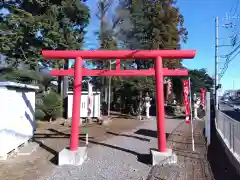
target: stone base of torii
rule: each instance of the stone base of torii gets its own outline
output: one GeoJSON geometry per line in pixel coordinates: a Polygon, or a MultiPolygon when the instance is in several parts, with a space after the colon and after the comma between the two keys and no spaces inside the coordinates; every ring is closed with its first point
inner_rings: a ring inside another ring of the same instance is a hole
{"type": "Polygon", "coordinates": [[[189,71],[178,69],[174,70],[163,68],[162,59],[192,59],[195,55],[196,52],[192,50],[125,50],[121,51],[119,50],[115,51],[111,50],[87,51],[79,51],[75,50],[71,51],[65,50],[66,51],[56,50],[43,50],[42,55],[47,59],[75,59],[75,64],[74,69],[64,70],[52,70],[50,74],[54,76],[74,76],[74,85],[73,108],[70,143],[70,147],[64,149],[59,153],[58,160],[58,165],[81,165],[87,157],[87,147],[79,147],[79,130],[80,108],[82,85],[82,77],[85,76],[155,76],[156,92],[156,99],[157,105],[156,110],[157,134],[158,150],[151,150],[153,166],[155,164],[176,163],[176,155],[173,154],[172,150],[166,148],[165,122],[164,99],[164,76],[187,76],[189,71]],[[155,59],[155,68],[146,70],[120,70],[120,59],[141,59],[150,60],[155,59]],[[92,59],[100,59],[104,60],[111,59],[116,59],[116,70],[89,70],[83,68],[83,60],[92,59]]]}

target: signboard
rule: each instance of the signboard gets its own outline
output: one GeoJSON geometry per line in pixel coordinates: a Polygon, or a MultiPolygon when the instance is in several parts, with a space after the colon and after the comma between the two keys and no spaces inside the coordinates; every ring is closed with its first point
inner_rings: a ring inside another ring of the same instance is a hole
{"type": "Polygon", "coordinates": [[[185,80],[183,81],[184,95],[184,103],[185,107],[186,123],[189,124],[190,122],[190,114],[191,116],[190,107],[190,103],[189,99],[190,91],[190,85],[189,80],[185,80]]]}
{"type": "Polygon", "coordinates": [[[201,104],[203,107],[204,108],[205,108],[206,102],[206,89],[204,88],[200,88],[201,94],[201,104]]]}
{"type": "Polygon", "coordinates": [[[93,109],[92,110],[93,106],[93,87],[91,83],[89,81],[88,84],[88,119],[92,113],[93,109]]]}
{"type": "Polygon", "coordinates": [[[210,106],[211,108],[210,104],[211,106],[210,92],[207,92],[206,95],[206,109],[205,124],[205,136],[207,139],[207,145],[211,144],[210,143],[211,133],[211,111],[210,106]]]}

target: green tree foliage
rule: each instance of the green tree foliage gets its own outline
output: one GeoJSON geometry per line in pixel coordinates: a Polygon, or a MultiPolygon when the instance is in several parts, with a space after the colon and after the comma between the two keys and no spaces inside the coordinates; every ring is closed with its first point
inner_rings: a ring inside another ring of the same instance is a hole
{"type": "Polygon", "coordinates": [[[142,99],[146,92],[154,92],[155,90],[155,82],[154,78],[146,77],[126,77],[119,81],[117,82],[119,83],[114,84],[114,90],[113,94],[114,94],[112,105],[113,107],[119,110],[121,108],[126,113],[130,113],[133,115],[139,115],[140,112],[141,114],[141,111],[139,111],[143,104],[141,103],[143,103],[142,99]]]}
{"type": "Polygon", "coordinates": [[[213,88],[214,82],[213,78],[207,73],[206,69],[193,69],[195,70],[190,70],[189,73],[191,80],[192,93],[193,92],[200,92],[200,88],[205,88],[209,91],[211,91],[211,88],[213,88]]]}
{"type": "MultiPolygon", "coordinates": [[[[119,23],[120,34],[117,39],[124,45],[124,48],[131,49],[142,49],[146,50],[159,49],[180,49],[181,42],[186,42],[188,33],[184,25],[184,17],[180,13],[179,8],[175,6],[175,1],[171,0],[154,0],[156,1],[148,0],[120,0],[120,2],[117,11],[118,15],[120,18],[121,23],[119,23]]],[[[141,95],[145,91],[155,91],[155,82],[153,77],[145,77],[149,81],[145,82],[141,77],[137,77],[140,83],[136,83],[140,91],[139,94],[141,95]],[[153,88],[145,88],[144,83],[153,88]]],[[[138,69],[146,69],[154,67],[154,61],[138,59],[139,60],[134,60],[128,62],[130,63],[136,63],[138,69]]],[[[169,60],[165,59],[163,62],[164,67],[167,67],[172,69],[177,68],[182,68],[181,60],[169,60]]],[[[176,86],[172,87],[178,90],[174,91],[178,94],[177,97],[179,97],[182,95],[179,89],[180,78],[174,78],[176,86]]]]}
{"type": "MultiPolygon", "coordinates": [[[[200,88],[205,88],[209,91],[211,91],[212,86],[213,88],[214,81],[212,77],[210,77],[206,70],[207,69],[192,69],[194,70],[189,70],[189,75],[191,82],[191,89],[192,93],[196,93],[200,92],[200,88]]],[[[182,81],[189,77],[180,77],[182,78],[177,77],[173,77],[172,79],[173,85],[173,92],[176,96],[176,98],[181,104],[183,101],[183,83],[182,81]]]]}
{"type": "MultiPolygon", "coordinates": [[[[171,0],[154,0],[156,1],[148,0],[120,0],[120,5],[119,9],[123,9],[130,12],[128,17],[124,19],[129,18],[132,23],[132,27],[127,30],[124,30],[124,35],[121,36],[121,40],[125,43],[126,47],[132,49],[180,49],[180,41],[185,42],[187,39],[187,31],[183,25],[184,21],[184,17],[180,14],[179,9],[175,5],[175,1],[171,0]]],[[[153,61],[134,60],[137,64],[138,69],[143,68],[143,69],[148,68],[153,66],[153,61]]],[[[164,66],[170,68],[180,68],[180,60],[164,60],[164,66]]]]}
{"type": "Polygon", "coordinates": [[[4,68],[1,68],[0,71],[0,81],[12,81],[21,83],[25,83],[30,84],[35,83],[32,81],[41,81],[41,78],[39,74],[35,71],[23,69],[15,69],[8,67],[4,68]]]}
{"type": "Polygon", "coordinates": [[[0,81],[10,81],[19,83],[32,84],[39,86],[39,93],[42,92],[47,91],[51,85],[51,81],[54,80],[55,80],[55,78],[47,75],[44,75],[34,70],[22,69],[16,69],[11,67],[7,67],[5,68],[0,68],[0,81]]]}
{"type": "Polygon", "coordinates": [[[45,117],[43,118],[50,121],[54,120],[62,115],[63,109],[63,103],[60,95],[55,92],[51,90],[50,92],[46,93],[41,95],[41,97],[39,96],[36,102],[36,115],[35,113],[36,118],[45,117]]]}
{"type": "MultiPolygon", "coordinates": [[[[99,10],[97,16],[100,21],[100,29],[98,33],[100,49],[143,49],[147,50],[156,49],[180,49],[180,41],[185,42],[187,39],[187,32],[183,25],[184,21],[183,16],[179,13],[179,9],[175,5],[173,0],[156,0],[154,4],[152,0],[120,0],[116,10],[114,8],[114,21],[111,21],[106,15],[111,7],[112,7],[111,0],[99,1],[99,10]]],[[[155,91],[155,82],[153,77],[124,77],[120,79],[116,79],[112,84],[115,92],[127,93],[125,98],[137,99],[136,96],[142,96],[145,91],[155,91]],[[123,90],[127,88],[127,91],[123,90]]],[[[153,61],[149,60],[132,60],[130,59],[126,61],[122,61],[122,67],[125,69],[132,68],[131,65],[136,64],[137,69],[147,69],[153,67],[153,61]]],[[[181,60],[164,60],[164,66],[170,68],[177,68],[181,67],[181,60]]],[[[109,68],[109,63],[95,61],[99,69],[100,68],[109,68]]],[[[103,81],[101,84],[102,87],[106,87],[107,83],[103,81]]],[[[142,97],[137,98],[142,100],[142,97]]]]}
{"type": "MultiPolygon", "coordinates": [[[[86,7],[82,1],[70,0],[6,0],[1,3],[0,9],[7,13],[0,14],[0,52],[7,57],[7,63],[16,68],[21,63],[29,65],[30,69],[35,69],[38,62],[42,60],[41,55],[41,49],[78,49],[82,47],[84,34],[85,33],[84,29],[88,24],[90,15],[88,7],[86,7]]],[[[59,67],[59,61],[50,61],[53,67],[59,67]]]]}
{"type": "MultiPolygon", "coordinates": [[[[113,7],[113,0],[99,0],[97,6],[98,4],[98,10],[96,14],[97,18],[99,19],[100,23],[99,32],[98,30],[95,34],[97,35],[99,42],[99,49],[102,50],[116,50],[117,48],[117,41],[115,36],[115,32],[118,22],[118,20],[114,17],[116,16],[110,16],[109,14],[111,11],[113,7]]],[[[111,77],[97,77],[99,78],[94,78],[96,82],[94,83],[100,85],[101,93],[104,98],[104,100],[107,100],[108,94],[107,87],[110,80],[108,79],[111,77]]],[[[98,69],[109,69],[113,67],[114,66],[110,65],[110,60],[106,61],[107,60],[94,60],[90,62],[95,65],[98,69]]]]}

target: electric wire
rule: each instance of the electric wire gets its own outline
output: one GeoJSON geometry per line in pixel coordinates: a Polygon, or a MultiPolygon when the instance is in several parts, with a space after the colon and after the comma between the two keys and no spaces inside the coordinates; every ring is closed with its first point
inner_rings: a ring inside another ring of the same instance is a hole
{"type": "Polygon", "coordinates": [[[240,53],[240,49],[230,60],[230,55],[225,62],[224,67],[222,70],[220,76],[219,74],[219,79],[221,79],[226,71],[227,71],[229,64],[232,60],[234,60],[240,53]]]}
{"type": "MultiPolygon", "coordinates": [[[[240,53],[240,47],[238,39],[239,34],[239,30],[237,29],[236,25],[233,24],[233,19],[236,19],[235,16],[238,10],[239,6],[240,0],[236,0],[235,6],[233,3],[230,10],[230,14],[233,13],[232,18],[228,18],[231,20],[230,23],[225,24],[225,28],[229,29],[229,24],[231,24],[230,29],[231,27],[232,31],[230,37],[227,39],[230,39],[230,43],[234,48],[231,52],[226,55],[221,56],[219,57],[226,58],[224,64],[223,68],[222,68],[220,73],[219,74],[219,80],[221,79],[227,70],[230,62],[232,62],[240,53]]],[[[220,46],[224,46],[226,45],[222,45],[220,46]]]]}
{"type": "Polygon", "coordinates": [[[234,10],[233,17],[236,15],[238,8],[239,4],[239,0],[237,0],[234,10]]]}

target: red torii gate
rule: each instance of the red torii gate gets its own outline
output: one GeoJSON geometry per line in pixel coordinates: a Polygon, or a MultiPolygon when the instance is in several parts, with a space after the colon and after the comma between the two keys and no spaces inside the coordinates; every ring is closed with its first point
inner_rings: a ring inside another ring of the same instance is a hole
{"type": "Polygon", "coordinates": [[[70,50],[43,50],[42,53],[43,57],[50,59],[75,59],[75,65],[74,69],[62,70],[52,70],[50,74],[53,76],[74,76],[74,87],[73,104],[72,123],[71,128],[70,147],[70,151],[77,151],[78,147],[79,126],[81,94],[82,88],[82,76],[151,76],[155,75],[156,90],[157,114],[157,126],[158,148],[158,152],[166,152],[165,122],[164,101],[164,90],[163,86],[164,82],[164,76],[188,76],[188,70],[171,70],[163,67],[162,62],[162,58],[167,59],[193,59],[197,51],[193,50],[114,50],[100,50],[92,51],[70,50]],[[120,70],[120,59],[135,59],[147,59],[145,60],[155,59],[155,69],[139,70],[120,70]],[[116,59],[116,70],[91,70],[83,68],[83,59],[100,59],[104,60],[109,59],[116,59]]]}

